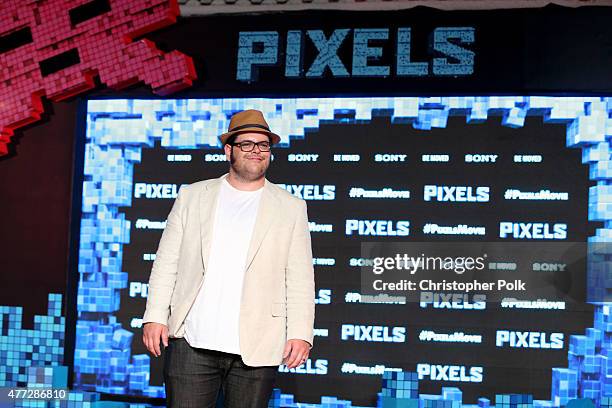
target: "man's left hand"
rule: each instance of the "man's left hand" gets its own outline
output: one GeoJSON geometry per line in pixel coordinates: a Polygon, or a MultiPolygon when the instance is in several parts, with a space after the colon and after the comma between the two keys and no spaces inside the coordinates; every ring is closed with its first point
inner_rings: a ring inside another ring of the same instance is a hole
{"type": "Polygon", "coordinates": [[[310,348],[310,344],[304,340],[298,339],[291,339],[287,341],[283,354],[283,362],[289,369],[297,367],[301,365],[308,359],[310,348]]]}

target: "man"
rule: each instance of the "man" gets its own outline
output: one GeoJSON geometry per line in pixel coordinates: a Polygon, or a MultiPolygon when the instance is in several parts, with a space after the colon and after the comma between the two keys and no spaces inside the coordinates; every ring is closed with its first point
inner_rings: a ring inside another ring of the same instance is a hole
{"type": "Polygon", "coordinates": [[[266,180],[265,173],[270,163],[270,145],[280,142],[280,137],[271,132],[261,112],[247,109],[232,116],[228,131],[219,137],[230,165],[229,173],[217,179],[204,180],[181,188],[167,220],[151,271],[147,304],[143,320],[143,343],[154,356],[161,356],[160,341],[165,347],[164,374],[168,407],[214,407],[220,388],[223,393],[226,407],[267,407],[279,363],[291,368],[299,366],[307,360],[313,340],[314,304],[314,279],[310,236],[305,202],[266,180]]]}

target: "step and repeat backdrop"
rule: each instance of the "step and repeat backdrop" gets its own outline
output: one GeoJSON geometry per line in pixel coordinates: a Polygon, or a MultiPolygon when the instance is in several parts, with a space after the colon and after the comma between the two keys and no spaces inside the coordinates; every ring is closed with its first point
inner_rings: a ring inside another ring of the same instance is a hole
{"type": "MultiPolygon", "coordinates": [[[[136,396],[163,398],[162,360],[148,357],[140,339],[150,271],[166,219],[180,186],[227,173],[229,165],[217,140],[234,112],[247,108],[262,109],[272,129],[284,138],[274,150],[267,178],[292,194],[307,201],[316,277],[315,345],[307,363],[293,370],[280,365],[277,386],[302,402],[319,401],[321,395],[337,396],[361,405],[374,405],[384,370],[414,371],[420,377],[419,392],[437,393],[441,386],[459,386],[467,403],[502,392],[529,393],[538,399],[550,399],[553,367],[567,367],[570,336],[593,326],[593,309],[581,295],[562,299],[527,299],[517,295],[492,302],[472,292],[447,300],[434,295],[417,299],[369,296],[363,293],[361,273],[368,260],[362,254],[362,243],[420,243],[475,242],[486,243],[586,242],[601,223],[589,222],[589,169],[578,142],[584,130],[571,126],[579,117],[608,114],[608,105],[599,97],[476,97],[250,98],[153,100],[124,99],[89,100],[86,107],[84,157],[79,256],[78,311],[74,360],[74,383],[81,389],[136,396]]],[[[553,277],[565,271],[568,264],[537,258],[521,274],[553,277]]],[[[575,293],[586,295],[586,264],[577,262],[571,284],[575,293]]],[[[588,154],[608,154],[602,146],[588,154]]]]}

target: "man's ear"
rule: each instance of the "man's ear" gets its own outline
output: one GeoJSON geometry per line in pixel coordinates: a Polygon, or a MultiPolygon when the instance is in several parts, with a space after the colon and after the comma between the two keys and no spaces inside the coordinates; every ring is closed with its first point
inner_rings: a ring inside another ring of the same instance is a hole
{"type": "Polygon", "coordinates": [[[225,144],[224,146],[224,150],[226,157],[226,158],[228,162],[230,161],[230,157],[232,146],[228,144],[225,144]]]}

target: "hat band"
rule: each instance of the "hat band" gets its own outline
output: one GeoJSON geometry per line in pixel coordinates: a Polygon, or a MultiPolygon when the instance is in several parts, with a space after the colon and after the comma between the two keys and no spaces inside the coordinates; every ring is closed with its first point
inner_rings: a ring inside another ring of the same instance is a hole
{"type": "Polygon", "coordinates": [[[228,132],[232,132],[240,130],[246,128],[252,128],[254,127],[263,129],[269,132],[271,130],[267,127],[262,125],[256,124],[244,124],[246,125],[241,125],[233,128],[228,131],[228,132]]]}

